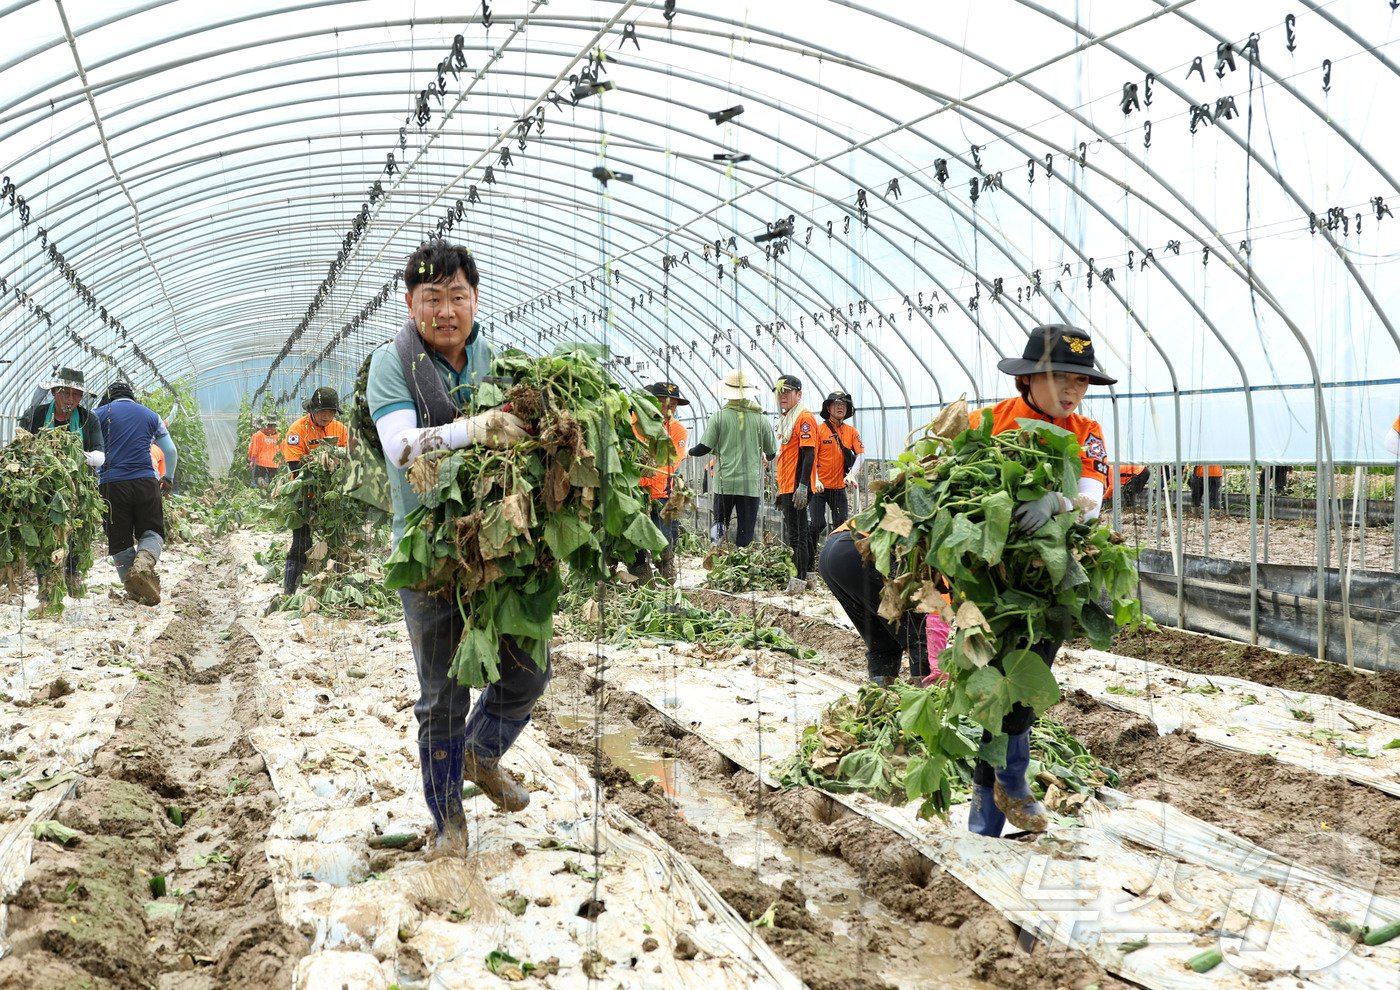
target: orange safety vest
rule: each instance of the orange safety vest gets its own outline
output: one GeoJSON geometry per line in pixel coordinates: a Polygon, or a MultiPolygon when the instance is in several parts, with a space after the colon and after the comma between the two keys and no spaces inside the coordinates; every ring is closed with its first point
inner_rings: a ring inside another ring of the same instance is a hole
{"type": "Polygon", "coordinates": [[[973,411],[969,418],[971,427],[977,427],[984,412],[990,411],[993,417],[992,433],[996,434],[1020,428],[1017,419],[1032,419],[1053,424],[1074,433],[1080,439],[1082,468],[1081,476],[1098,481],[1107,491],[1109,479],[1107,450],[1103,440],[1103,429],[1097,421],[1075,413],[1059,418],[1053,418],[1038,412],[1020,397],[1003,400],[988,409],[973,411]]]}

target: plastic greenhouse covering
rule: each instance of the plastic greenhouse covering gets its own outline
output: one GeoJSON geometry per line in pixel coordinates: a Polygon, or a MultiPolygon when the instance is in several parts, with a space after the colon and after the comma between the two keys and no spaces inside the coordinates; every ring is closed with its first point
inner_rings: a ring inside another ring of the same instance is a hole
{"type": "Polygon", "coordinates": [[[85,367],[101,381],[123,368],[142,387],[192,380],[217,464],[229,458],[239,399],[270,395],[291,409],[318,383],[347,388],[364,353],[393,332],[402,306],[394,272],[418,242],[439,235],[469,245],[484,272],[481,320],[492,342],[540,350],[563,338],[606,342],[624,379],[677,381],[703,419],[726,368],[800,375],[822,394],[839,386],[853,394],[869,448],[889,455],[944,402],[1006,395],[997,365],[1040,322],[1088,327],[1118,384],[1086,402],[1120,461],[1391,462],[1382,442],[1400,403],[1395,264],[1397,12],[1386,0],[1303,2],[938,3],[687,2],[299,3],[114,3],[33,1],[4,6],[3,186],[0,408],[13,417],[54,364],[85,367]]]}

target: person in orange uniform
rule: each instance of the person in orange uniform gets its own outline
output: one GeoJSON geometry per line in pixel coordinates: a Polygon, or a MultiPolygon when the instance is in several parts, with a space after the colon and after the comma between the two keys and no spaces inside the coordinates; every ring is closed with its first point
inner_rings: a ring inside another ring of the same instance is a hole
{"type": "Polygon", "coordinates": [[[276,472],[281,456],[281,443],[277,431],[276,419],[268,418],[263,421],[260,429],[252,434],[248,450],[250,484],[257,487],[266,487],[271,481],[276,472]]]}
{"type": "Polygon", "coordinates": [[[818,425],[816,455],[812,479],[812,493],[809,505],[809,534],[814,547],[826,524],[827,509],[830,509],[832,531],[838,528],[848,517],[847,486],[854,483],[862,461],[864,452],[860,437],[855,427],[844,421],[855,413],[853,402],[849,393],[837,390],[827,396],[821,408],[822,422],[818,425]]]}
{"type": "MultiPolygon", "coordinates": [[[[1051,323],[1032,330],[1021,358],[1002,359],[997,368],[1014,377],[1018,395],[971,414],[971,425],[976,428],[984,415],[992,415],[992,433],[1018,429],[1020,418],[1047,422],[1074,433],[1080,441],[1082,469],[1073,502],[1066,493],[1054,492],[1020,503],[1013,512],[1016,528],[1032,534],[1063,512],[1078,511],[1085,520],[1097,518],[1108,482],[1109,460],[1100,424],[1076,411],[1090,384],[1114,384],[1116,380],[1095,368],[1093,345],[1087,332],[1071,326],[1051,323]]],[[[930,672],[924,618],[908,612],[895,627],[877,615],[883,578],[873,565],[862,562],[850,532],[840,532],[827,539],[820,562],[822,576],[866,643],[868,668],[872,681],[887,685],[898,676],[904,650],[909,652],[911,673],[917,678],[930,672]]],[[[980,834],[999,837],[1007,820],[1023,831],[1044,832],[1048,824],[1043,806],[1035,800],[1027,781],[1030,727],[1034,719],[1034,710],[1018,703],[1004,718],[1000,729],[1008,738],[1006,766],[998,768],[979,760],[974,771],[969,829],[980,834]]],[[[999,645],[998,657],[1024,646],[1051,665],[1061,643],[1046,638],[1030,643],[1027,632],[1008,631],[999,645]]]]}
{"type": "Polygon", "coordinates": [[[1391,429],[1385,441],[1385,446],[1388,451],[1394,454],[1400,455],[1400,418],[1397,418],[1391,429]]]}
{"type": "Polygon", "coordinates": [[[783,518],[784,539],[792,550],[797,576],[791,580],[787,589],[789,593],[805,590],[806,582],[814,562],[814,548],[809,529],[808,505],[812,488],[813,467],[816,459],[818,423],[802,402],[802,382],[797,376],[781,375],[775,382],[774,391],[781,416],[778,429],[779,447],[776,472],[777,488],[777,506],[783,518]]]}
{"type": "MultiPolygon", "coordinates": [[[[344,424],[336,419],[340,406],[337,392],[332,387],[322,386],[316,389],[305,405],[306,413],[289,427],[282,448],[282,454],[294,478],[299,472],[302,459],[321,443],[333,443],[342,448],[348,446],[348,432],[344,424]]],[[[284,571],[284,594],[291,595],[296,591],[311,545],[310,525],[304,525],[293,530],[284,571]]]]}
{"type": "Polygon", "coordinates": [[[671,495],[679,467],[686,454],[689,431],[674,417],[678,407],[689,405],[689,401],[683,397],[677,385],[671,382],[657,382],[645,386],[646,391],[657,397],[666,430],[675,449],[673,456],[644,474],[639,483],[649,497],[649,513],[652,520],[667,538],[667,546],[658,563],[660,573],[670,581],[675,578],[674,547],[678,537],[679,520],[662,520],[662,511],[671,495]]]}
{"type": "Polygon", "coordinates": [[[1223,480],[1223,466],[1216,464],[1210,465],[1197,465],[1194,470],[1190,482],[1193,508],[1200,508],[1208,490],[1211,509],[1224,509],[1223,480]]]}

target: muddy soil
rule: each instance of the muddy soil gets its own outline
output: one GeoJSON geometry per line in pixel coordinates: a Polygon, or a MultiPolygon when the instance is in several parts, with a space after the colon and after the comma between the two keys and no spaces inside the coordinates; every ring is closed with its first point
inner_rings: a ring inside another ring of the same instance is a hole
{"type": "MultiPolygon", "coordinates": [[[[1129,986],[1080,955],[1033,943],[1030,953],[1019,946],[1019,933],[992,907],[900,837],[846,809],[815,789],[775,791],[759,783],[757,778],[659,714],[641,698],[626,692],[604,691],[603,718],[608,725],[636,728],[639,741],[674,754],[697,776],[724,788],[749,810],[757,822],[771,823],[791,842],[815,853],[840,857],[860,877],[861,889],[850,892],[854,907],[863,898],[874,898],[908,924],[931,923],[956,930],[955,948],[966,976],[1002,987],[1035,990],[1098,985],[1104,989],[1129,986]]],[[[739,869],[676,812],[674,805],[652,781],[638,786],[626,772],[612,766],[603,773],[610,795],[682,851],[742,914],[753,904],[761,912],[771,900],[772,888],[759,882],[750,871],[739,869]]],[[[810,935],[823,929],[821,919],[802,920],[796,909],[805,900],[792,883],[784,883],[779,920],[791,928],[763,929],[766,939],[811,986],[871,986],[850,954],[891,952],[902,933],[897,930],[871,932],[857,945],[830,940],[812,955],[810,935]],[[834,982],[827,983],[826,964],[835,955],[834,982]]],[[[555,718],[541,719],[539,724],[550,724],[550,744],[590,757],[594,752],[590,733],[558,733],[555,718]]],[[[559,658],[554,676],[566,693],[570,679],[580,681],[587,692],[594,676],[569,658],[559,658]]]]}
{"type": "MultiPolygon", "coordinates": [[[[1118,655],[1134,657],[1196,673],[1236,677],[1275,687],[1336,697],[1387,715],[1400,717],[1400,672],[1372,673],[1301,655],[1285,653],[1194,633],[1164,628],[1156,632],[1119,633],[1112,648],[1118,655]]],[[[1074,641],[1068,645],[1087,649],[1088,641],[1074,641]]]]}
{"type": "MultiPolygon", "coordinates": [[[[768,624],[781,629],[797,642],[820,652],[821,669],[835,676],[860,682],[866,678],[866,652],[864,644],[855,632],[836,627],[821,619],[766,604],[761,607],[768,624]]],[[[725,608],[732,612],[736,610],[734,599],[705,589],[688,589],[685,593],[687,598],[698,605],[711,608],[725,608]]]]}
{"type": "Polygon", "coordinates": [[[1149,720],[1108,707],[1082,691],[1074,691],[1051,712],[1104,763],[1116,768],[1122,776],[1121,789],[1139,797],[1165,801],[1290,860],[1325,870],[1338,870],[1339,844],[1360,838],[1350,846],[1360,857],[1342,872],[1363,870],[1365,875],[1350,880],[1363,886],[1373,870],[1376,890],[1393,896],[1400,892],[1400,802],[1382,792],[1338,777],[1312,775],[1264,755],[1230,752],[1198,743],[1189,731],[1161,736],[1149,720]]]}
{"type": "Polygon", "coordinates": [[[255,719],[251,692],[256,643],[240,626],[231,625],[230,594],[215,587],[236,588],[239,578],[215,548],[179,587],[166,589],[166,607],[178,610],[140,672],[143,681],[128,695],[115,733],[76,792],[58,808],[56,819],[83,834],[75,846],[36,843],[25,881],[10,904],[10,933],[15,951],[0,962],[0,990],[42,986],[124,990],[197,990],[289,988],[295,963],[305,950],[305,938],[281,925],[262,841],[275,799],[263,763],[245,736],[255,719]]]}
{"type": "MultiPolygon", "coordinates": [[[[1326,869],[1333,845],[1316,841],[1323,832],[1353,834],[1373,845],[1380,889],[1400,893],[1400,803],[1382,792],[1335,777],[1314,775],[1263,756],[1230,752],[1198,742],[1189,733],[1160,736],[1149,721],[1100,704],[1081,690],[1050,711],[1102,761],[1124,775],[1123,789],[1137,796],[1164,800],[1253,842],[1326,869]]],[[[1339,697],[1373,710],[1400,716],[1400,675],[1355,673],[1330,663],[1174,630],[1120,636],[1114,651],[1193,672],[1240,677],[1264,684],[1339,697]]],[[[769,619],[798,641],[836,659],[825,668],[860,680],[864,675],[863,646],[857,635],[802,616],[778,613],[769,619]],[[858,650],[862,660],[855,671],[850,657],[858,650]]]]}
{"type": "MultiPolygon", "coordinates": [[[[1315,562],[1317,554],[1316,527],[1312,521],[1272,519],[1268,527],[1268,563],[1315,562]]],[[[1343,550],[1352,567],[1385,572],[1392,571],[1394,530],[1387,525],[1366,527],[1364,561],[1361,552],[1358,528],[1343,528],[1343,550]]],[[[1209,557],[1248,561],[1250,549],[1250,519],[1212,512],[1209,519],[1209,557]]],[[[1123,515],[1121,530],[1129,540],[1154,549],[1169,551],[1173,542],[1164,521],[1161,525],[1160,539],[1149,514],[1139,510],[1126,510],[1123,515]]],[[[1205,555],[1204,524],[1201,514],[1188,509],[1184,522],[1183,541],[1187,554],[1205,555]]],[[[1257,538],[1259,560],[1264,563],[1264,534],[1262,520],[1257,538]]],[[[1334,529],[1331,550],[1333,566],[1337,566],[1336,533],[1334,529]]],[[[1348,502],[1343,512],[1350,513],[1348,502]]]]}
{"type": "MultiPolygon", "coordinates": [[[[754,929],[813,990],[882,990],[892,985],[849,969],[849,945],[834,941],[831,923],[807,911],[805,894],[790,882],[778,889],[757,879],[752,872],[739,868],[682,816],[653,779],[638,783],[627,769],[616,765],[604,753],[596,766],[593,734],[590,729],[563,728],[546,700],[536,705],[533,723],[544,730],[550,746],[582,758],[605,786],[605,797],[639,819],[686,858],[742,917],[753,922],[776,904],[772,925],[754,929]]],[[[555,655],[555,682],[592,679],[577,663],[555,655]]],[[[623,724],[612,711],[605,716],[613,727],[623,724]]],[[[861,946],[873,951],[877,945],[861,946]]]]}

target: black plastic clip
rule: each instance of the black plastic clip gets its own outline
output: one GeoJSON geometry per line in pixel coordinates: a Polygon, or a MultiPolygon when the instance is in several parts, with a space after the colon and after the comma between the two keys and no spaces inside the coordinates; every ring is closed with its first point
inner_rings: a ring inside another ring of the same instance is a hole
{"type": "Polygon", "coordinates": [[[1256,66],[1260,65],[1260,54],[1259,50],[1260,36],[1259,32],[1252,32],[1249,36],[1247,41],[1242,48],[1242,53],[1248,62],[1256,66]]]}
{"type": "Polygon", "coordinates": [[[489,29],[493,23],[493,18],[489,2],[483,0],[482,5],[482,12],[481,19],[484,26],[489,29]]]}
{"type": "Polygon", "coordinates": [[[1330,92],[1332,63],[1330,59],[1324,59],[1322,63],[1323,79],[1323,88],[1324,92],[1330,92]]]}
{"type": "Polygon", "coordinates": [[[1144,148],[1151,148],[1152,122],[1149,120],[1144,122],[1143,131],[1144,131],[1143,140],[1144,148]]]}
{"type": "Polygon", "coordinates": [[[860,188],[857,191],[855,206],[857,210],[863,212],[868,209],[867,194],[866,189],[860,188]]]}
{"type": "Polygon", "coordinates": [[[999,171],[994,173],[989,173],[983,177],[983,192],[991,192],[1003,188],[1003,173],[999,171]]]}
{"type": "Polygon", "coordinates": [[[969,181],[969,192],[971,201],[974,207],[980,196],[980,190],[978,178],[974,176],[969,181]]]}
{"type": "Polygon", "coordinates": [[[1032,158],[1028,158],[1027,163],[1027,175],[1028,185],[1033,185],[1035,179],[1036,159],[1032,158]]]}
{"type": "Polygon", "coordinates": [[[766,232],[757,235],[753,238],[754,244],[763,243],[771,240],[793,236],[795,228],[795,218],[792,214],[787,217],[767,224],[766,232]]]}
{"type": "Polygon", "coordinates": [[[623,25],[622,36],[618,47],[621,48],[627,40],[631,40],[638,51],[640,51],[640,45],[636,30],[636,21],[623,25]]]}
{"type": "Polygon", "coordinates": [[[676,0],[665,0],[663,16],[668,23],[672,22],[676,14],[676,0]]]}
{"type": "Polygon", "coordinates": [[[401,150],[406,151],[407,140],[406,135],[406,127],[402,125],[399,129],[399,145],[401,150]]]}
{"type": "Polygon", "coordinates": [[[454,36],[452,49],[448,58],[449,67],[456,79],[459,72],[467,70],[467,63],[464,52],[464,37],[461,33],[454,36]]]}
{"type": "Polygon", "coordinates": [[[509,167],[513,164],[513,160],[509,148],[503,146],[501,149],[498,164],[502,169],[509,167]]]}
{"type": "Polygon", "coordinates": [[[1148,73],[1145,77],[1143,89],[1143,103],[1144,107],[1151,108],[1153,95],[1152,90],[1156,78],[1154,73],[1148,73]]]}
{"type": "Polygon", "coordinates": [[[746,153],[728,152],[716,153],[712,155],[713,161],[735,164],[751,160],[751,155],[746,153]]]}
{"type": "Polygon", "coordinates": [[[1236,71],[1233,48],[1229,42],[1221,42],[1217,45],[1216,56],[1215,73],[1218,79],[1222,80],[1227,70],[1231,72],[1236,71]]]}
{"type": "MultiPolygon", "coordinates": [[[[1376,196],[1371,199],[1371,204],[1373,208],[1377,222],[1381,221],[1382,215],[1394,217],[1389,207],[1381,196],[1376,196]]],[[[1400,4],[1400,0],[1395,1],[1400,4]]]]}
{"type": "Polygon", "coordinates": [[[591,173],[594,178],[605,185],[614,180],[619,182],[630,183],[633,181],[633,176],[629,173],[616,172],[603,166],[598,166],[593,169],[591,173]]]}
{"type": "Polygon", "coordinates": [[[395,160],[395,155],[391,152],[387,154],[385,170],[385,174],[390,175],[395,174],[398,170],[395,160]]]}
{"type": "Polygon", "coordinates": [[[426,126],[431,121],[431,112],[428,101],[428,95],[427,90],[421,90],[417,97],[415,118],[417,125],[421,128],[426,126]]]}
{"type": "Polygon", "coordinates": [[[892,194],[897,200],[902,194],[898,177],[894,177],[888,183],[884,194],[885,198],[889,198],[892,194]]]}
{"type": "Polygon", "coordinates": [[[1190,133],[1196,133],[1197,125],[1203,122],[1208,125],[1213,122],[1212,113],[1212,106],[1208,103],[1191,106],[1190,133]]]}
{"type": "Polygon", "coordinates": [[[1079,164],[1083,167],[1087,166],[1087,142],[1080,142],[1078,146],[1079,154],[1079,164]]]}
{"type": "Polygon", "coordinates": [[[1129,81],[1123,85],[1120,107],[1125,116],[1129,115],[1134,109],[1141,110],[1138,92],[1138,84],[1129,81]]]}
{"type": "Polygon", "coordinates": [[[1202,56],[1194,58],[1191,66],[1188,70],[1187,77],[1189,80],[1190,75],[1194,73],[1198,75],[1203,83],[1205,80],[1202,56]]]}
{"type": "Polygon", "coordinates": [[[571,94],[574,104],[589,97],[607,92],[616,88],[616,84],[610,80],[608,81],[590,81],[582,82],[574,86],[571,94]]]}
{"type": "Polygon", "coordinates": [[[1228,95],[1217,99],[1214,112],[1214,119],[1217,123],[1222,117],[1228,121],[1239,115],[1233,95],[1228,95]]]}
{"type": "Polygon", "coordinates": [[[1286,33],[1286,44],[1287,50],[1291,53],[1296,50],[1296,34],[1295,30],[1296,18],[1295,14],[1290,13],[1285,16],[1284,22],[1286,33]]]}
{"type": "Polygon", "coordinates": [[[496,179],[494,173],[494,168],[491,166],[486,166],[483,175],[483,182],[486,184],[496,184],[496,179]]]}
{"type": "Polygon", "coordinates": [[[947,159],[942,158],[936,158],[934,164],[934,172],[937,179],[941,184],[945,184],[949,176],[947,159]]]}
{"type": "Polygon", "coordinates": [[[1181,244],[1180,240],[1169,240],[1166,245],[1166,249],[1172,251],[1175,255],[1179,256],[1181,252],[1181,244]]]}
{"type": "Polygon", "coordinates": [[[982,168],[980,155],[981,147],[973,143],[970,148],[975,167],[980,172],[982,168]]]}
{"type": "Polygon", "coordinates": [[[721,110],[707,113],[707,116],[717,125],[721,125],[738,116],[744,113],[744,105],[737,105],[721,110]]]}
{"type": "Polygon", "coordinates": [[[467,200],[467,204],[479,204],[481,200],[478,189],[476,184],[469,185],[469,190],[467,200]]]}

